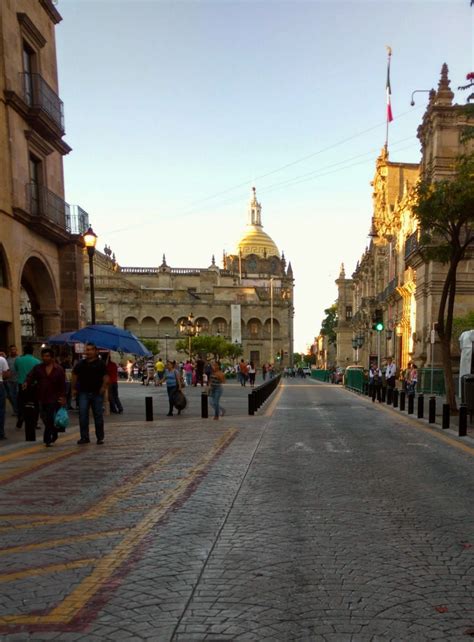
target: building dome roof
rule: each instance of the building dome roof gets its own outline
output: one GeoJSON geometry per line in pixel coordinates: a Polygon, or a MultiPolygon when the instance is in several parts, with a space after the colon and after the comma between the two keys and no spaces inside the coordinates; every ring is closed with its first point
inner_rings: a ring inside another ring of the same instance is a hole
{"type": "Polygon", "coordinates": [[[256,197],[256,191],[253,187],[253,195],[250,202],[249,217],[249,221],[244,234],[238,244],[237,249],[238,253],[241,253],[243,257],[253,254],[263,257],[275,256],[279,256],[279,250],[275,243],[267,233],[263,231],[263,226],[261,220],[261,206],[256,197]]]}
{"type": "Polygon", "coordinates": [[[245,233],[242,237],[238,244],[238,252],[242,254],[243,257],[253,254],[263,257],[275,256],[279,256],[279,250],[275,243],[268,234],[264,231],[262,226],[254,225],[248,225],[245,233]]]}

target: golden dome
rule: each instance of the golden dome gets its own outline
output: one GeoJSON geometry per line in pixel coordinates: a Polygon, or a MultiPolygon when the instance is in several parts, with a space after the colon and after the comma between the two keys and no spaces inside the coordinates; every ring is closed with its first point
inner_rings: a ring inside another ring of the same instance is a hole
{"type": "Polygon", "coordinates": [[[243,257],[253,254],[257,255],[261,257],[279,256],[279,251],[276,245],[269,235],[263,231],[261,219],[261,204],[257,201],[256,194],[256,188],[252,187],[252,196],[249,207],[249,220],[246,233],[243,236],[237,246],[237,252],[242,254],[243,257]]]}
{"type": "Polygon", "coordinates": [[[257,255],[261,257],[279,256],[279,251],[276,245],[269,235],[263,231],[262,225],[248,225],[247,230],[239,242],[237,247],[238,253],[241,253],[243,257],[253,254],[257,255]]]}

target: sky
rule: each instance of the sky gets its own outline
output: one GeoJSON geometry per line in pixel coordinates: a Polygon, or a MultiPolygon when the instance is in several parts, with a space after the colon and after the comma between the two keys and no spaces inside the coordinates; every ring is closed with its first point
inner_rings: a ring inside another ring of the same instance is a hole
{"type": "Polygon", "coordinates": [[[264,228],[292,264],[295,278],[295,351],[305,350],[319,332],[325,309],[337,298],[335,282],[343,261],[350,276],[367,244],[372,209],[371,185],[377,157],[385,141],[387,44],[392,47],[391,79],[393,120],[389,133],[390,161],[419,162],[420,148],[416,133],[426,106],[428,93],[415,94],[415,106],[410,106],[412,90],[436,88],[443,61],[448,64],[457,102],[465,102],[466,95],[456,89],[474,67],[473,33],[474,11],[468,0],[261,1],[56,0],[63,20],[56,29],[61,100],[65,102],[66,140],[74,149],[65,159],[66,200],[87,210],[101,247],[109,244],[122,266],[158,266],[164,252],[171,267],[208,267],[213,254],[220,263],[223,251],[233,252],[245,229],[252,185],[256,185],[264,228]]]}

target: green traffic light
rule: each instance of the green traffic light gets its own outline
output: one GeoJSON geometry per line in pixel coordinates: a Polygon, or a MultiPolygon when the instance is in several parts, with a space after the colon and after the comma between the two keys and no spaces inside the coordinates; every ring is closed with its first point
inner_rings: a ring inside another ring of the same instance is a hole
{"type": "Polygon", "coordinates": [[[381,332],[384,328],[384,324],[382,322],[378,322],[375,324],[375,328],[377,332],[381,332]]]}

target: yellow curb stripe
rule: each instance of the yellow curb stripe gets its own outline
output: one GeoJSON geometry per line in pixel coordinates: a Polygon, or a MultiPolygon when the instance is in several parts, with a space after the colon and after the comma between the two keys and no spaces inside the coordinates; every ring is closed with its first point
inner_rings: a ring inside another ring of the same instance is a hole
{"type": "Polygon", "coordinates": [[[232,440],[238,431],[234,429],[230,429],[224,434],[179,483],[176,487],[169,492],[163,502],[154,509],[126,534],[122,541],[108,554],[99,561],[90,575],[83,580],[63,601],[47,615],[42,616],[20,615],[2,616],[0,622],[7,624],[54,624],[70,622],[74,617],[97,593],[103,585],[130,556],[157,523],[180,498],[212,461],[216,454],[232,440]]]}
{"type": "Polygon", "coordinates": [[[278,402],[283,391],[283,388],[286,387],[285,385],[280,383],[276,392],[275,396],[268,406],[264,413],[263,412],[264,416],[271,416],[273,413],[278,402]]]}
{"type": "Polygon", "coordinates": [[[59,461],[65,458],[74,456],[76,453],[69,450],[51,453],[48,449],[49,456],[36,461],[26,466],[22,466],[12,469],[0,476],[0,483],[7,481],[25,473],[33,472],[42,467],[59,461]]]}
{"type": "Polygon", "coordinates": [[[29,552],[34,550],[47,549],[52,549],[73,543],[117,536],[122,534],[128,531],[128,528],[122,528],[113,530],[90,533],[82,535],[75,535],[67,537],[55,539],[50,539],[45,541],[15,546],[7,547],[0,550],[0,555],[13,555],[18,553],[29,552]]]}
{"type": "Polygon", "coordinates": [[[29,522],[1,527],[0,532],[40,527],[41,526],[66,523],[81,520],[96,519],[105,514],[112,506],[128,496],[133,490],[137,486],[150,476],[166,466],[181,452],[181,449],[172,449],[156,462],[149,465],[145,470],[138,474],[127,483],[104,499],[99,499],[93,507],[83,512],[67,515],[47,516],[43,517],[38,521],[30,520],[29,522]]]}
{"type": "Polygon", "coordinates": [[[83,559],[57,564],[53,564],[42,567],[37,567],[15,572],[0,574],[0,583],[12,582],[26,578],[50,574],[56,572],[62,572],[93,565],[97,562],[96,558],[91,558],[89,559],[83,559]]]}
{"type": "MultiPolygon", "coordinates": [[[[474,455],[474,449],[473,447],[458,441],[451,436],[448,435],[443,432],[439,432],[440,428],[431,424],[434,428],[429,428],[419,423],[419,420],[413,417],[397,413],[397,411],[390,406],[379,404],[376,407],[391,415],[396,417],[400,421],[406,424],[414,427],[421,431],[470,455],[474,455]]],[[[360,397],[361,400],[368,404],[369,402],[364,397],[360,397]]]]}

